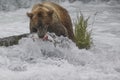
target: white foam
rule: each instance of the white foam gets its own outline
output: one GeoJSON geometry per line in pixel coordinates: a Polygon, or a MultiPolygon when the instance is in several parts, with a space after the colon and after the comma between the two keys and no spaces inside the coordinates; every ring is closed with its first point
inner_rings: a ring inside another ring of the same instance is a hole
{"type": "MultiPolygon", "coordinates": [[[[62,37],[63,36],[54,38],[56,39],[49,38],[53,40],[51,41],[42,41],[42,39],[40,39],[36,38],[34,41],[31,37],[21,39],[18,45],[16,45],[8,47],[0,47],[0,80],[53,80],[120,80],[120,75],[119,77],[120,71],[120,48],[120,36],[118,35],[120,31],[119,24],[119,6],[114,7],[109,6],[105,4],[94,5],[90,4],[82,4],[81,1],[79,6],[79,2],[71,4],[67,2],[60,4],[62,5],[69,11],[71,16],[72,16],[72,19],[76,19],[76,7],[80,9],[84,14],[86,17],[90,15],[93,15],[90,20],[92,20],[96,22],[92,25],[88,26],[93,29],[92,32],[93,43],[94,43],[91,48],[92,49],[87,50],[83,49],[78,49],[75,44],[66,38],[62,37]],[[95,20],[94,19],[94,14],[95,12],[99,13],[95,16],[95,20]]],[[[28,24],[29,20],[26,16],[25,13],[31,9],[21,9],[13,12],[0,12],[0,33],[1,31],[0,37],[4,37],[14,35],[25,33],[29,33],[29,26],[28,24]]]]}

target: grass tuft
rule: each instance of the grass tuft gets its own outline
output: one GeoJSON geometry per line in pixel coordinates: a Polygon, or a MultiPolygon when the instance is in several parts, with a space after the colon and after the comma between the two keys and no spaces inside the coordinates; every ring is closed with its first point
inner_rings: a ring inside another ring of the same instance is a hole
{"type": "Polygon", "coordinates": [[[78,48],[83,49],[89,49],[91,47],[92,41],[91,35],[91,31],[89,31],[87,30],[88,26],[88,24],[89,16],[86,20],[84,17],[82,13],[79,14],[81,15],[77,15],[77,21],[75,23],[75,33],[76,43],[78,47],[78,48]]]}

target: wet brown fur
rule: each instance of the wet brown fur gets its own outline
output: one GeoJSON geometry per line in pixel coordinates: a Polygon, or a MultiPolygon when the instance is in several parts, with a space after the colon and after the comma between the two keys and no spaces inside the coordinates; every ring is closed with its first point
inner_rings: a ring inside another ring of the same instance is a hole
{"type": "MultiPolygon", "coordinates": [[[[49,23],[48,30],[50,32],[54,32],[56,35],[61,36],[59,35],[67,36],[73,41],[75,41],[73,30],[72,25],[71,19],[66,9],[65,9],[57,4],[56,4],[52,2],[42,2],[44,3],[34,5],[32,9],[33,15],[35,11],[36,12],[39,12],[35,10],[39,10],[36,8],[39,8],[44,9],[42,11],[46,10],[45,11],[49,10],[47,11],[53,10],[54,11],[51,20],[52,18],[51,22],[52,21],[50,25],[49,23]]],[[[29,29],[35,29],[33,28],[29,27],[31,28],[29,29]]],[[[37,20],[34,21],[37,22],[37,20]]]]}

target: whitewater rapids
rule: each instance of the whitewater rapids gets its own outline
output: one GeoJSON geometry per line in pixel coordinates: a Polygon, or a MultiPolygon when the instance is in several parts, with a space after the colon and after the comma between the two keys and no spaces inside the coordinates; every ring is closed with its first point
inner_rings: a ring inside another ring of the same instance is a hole
{"type": "MultiPolygon", "coordinates": [[[[66,38],[60,37],[56,37],[56,41],[60,42],[59,44],[47,41],[44,41],[37,39],[34,41],[30,38],[24,38],[20,40],[18,45],[16,45],[8,47],[3,47],[5,46],[0,47],[0,80],[120,80],[120,6],[116,4],[117,5],[115,5],[111,3],[102,3],[98,4],[92,3],[84,4],[81,2],[77,1],[73,3],[70,3],[66,1],[66,2],[60,4],[68,10],[73,21],[73,23],[76,19],[76,12],[80,10],[84,15],[86,18],[90,15],[89,24],[89,29],[92,29],[92,35],[93,43],[94,43],[91,48],[92,49],[87,50],[83,49],[79,49],[75,46],[76,45],[66,38]]],[[[16,35],[26,33],[30,32],[29,31],[29,20],[26,15],[26,11],[30,11],[31,8],[22,8],[15,11],[7,11],[9,12],[0,11],[0,38],[8,36],[16,35]]]]}

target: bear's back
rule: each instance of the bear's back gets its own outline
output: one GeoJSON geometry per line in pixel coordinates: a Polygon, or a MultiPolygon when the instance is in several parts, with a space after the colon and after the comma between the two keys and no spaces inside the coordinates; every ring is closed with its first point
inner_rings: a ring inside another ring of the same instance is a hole
{"type": "Polygon", "coordinates": [[[67,10],[64,8],[60,6],[59,5],[52,2],[43,2],[42,5],[43,5],[53,10],[54,10],[55,13],[61,22],[65,27],[66,28],[68,33],[68,37],[74,41],[75,41],[74,36],[72,24],[72,22],[67,10]]]}

